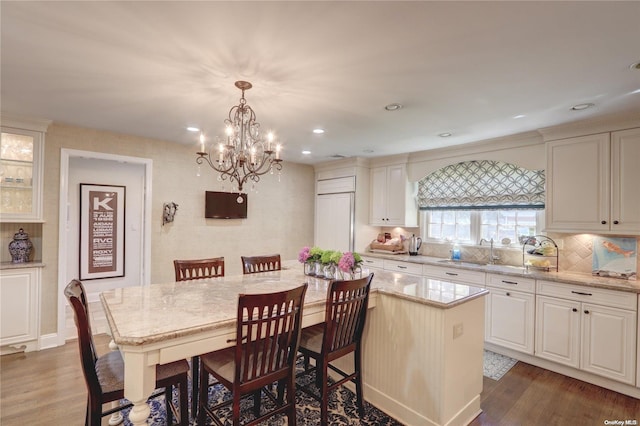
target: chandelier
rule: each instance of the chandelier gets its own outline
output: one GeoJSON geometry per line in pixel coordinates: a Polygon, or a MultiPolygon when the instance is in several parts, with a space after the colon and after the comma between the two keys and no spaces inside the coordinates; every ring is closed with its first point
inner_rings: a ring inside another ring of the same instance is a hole
{"type": "Polygon", "coordinates": [[[256,114],[246,102],[244,93],[252,87],[251,83],[244,81],[236,81],[235,86],[242,91],[239,103],[230,109],[228,117],[224,122],[226,127],[226,140],[221,142],[218,137],[216,153],[213,145],[205,152],[205,139],[203,134],[200,135],[200,148],[196,161],[199,166],[204,162],[220,174],[219,179],[237,183],[238,192],[242,192],[244,184],[251,180],[255,184],[260,180],[260,176],[276,170],[280,173],[282,166],[280,156],[281,145],[275,143],[273,133],[269,133],[264,140],[260,134],[260,125],[256,120],[256,114]]]}

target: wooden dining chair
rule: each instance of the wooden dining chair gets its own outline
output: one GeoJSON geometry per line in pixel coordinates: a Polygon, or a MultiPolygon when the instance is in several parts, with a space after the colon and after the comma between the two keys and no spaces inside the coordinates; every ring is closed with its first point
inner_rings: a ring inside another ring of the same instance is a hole
{"type": "Polygon", "coordinates": [[[255,274],[259,272],[274,271],[278,271],[282,269],[282,265],[280,262],[280,254],[273,254],[265,256],[240,256],[242,259],[242,274],[255,274]]]}
{"type": "Polygon", "coordinates": [[[276,414],[286,413],[289,426],[296,424],[295,392],[295,364],[300,334],[303,304],[307,283],[299,287],[286,291],[264,294],[240,294],[238,300],[237,321],[235,346],[206,354],[201,356],[202,369],[200,375],[200,383],[207,383],[211,374],[232,393],[232,398],[208,408],[208,387],[201,387],[199,396],[198,425],[204,425],[207,416],[211,417],[217,425],[223,424],[215,414],[219,409],[232,404],[233,425],[240,425],[240,402],[243,397],[253,396],[253,419],[245,425],[255,425],[276,414]],[[261,398],[263,393],[275,403],[274,409],[261,414],[261,398]],[[265,386],[278,382],[278,394],[275,398],[265,386]],[[283,395],[286,386],[286,401],[283,395]]]}
{"type": "Polygon", "coordinates": [[[308,386],[299,388],[319,401],[321,406],[321,426],[328,425],[328,409],[329,393],[349,380],[355,383],[358,408],[360,416],[364,416],[364,405],[362,389],[362,347],[361,343],[367,312],[369,294],[373,273],[368,276],[360,279],[345,281],[332,281],[329,285],[325,311],[325,322],[305,328],[301,332],[299,351],[303,354],[305,371],[298,376],[309,374],[315,370],[316,376],[315,383],[320,392],[320,396],[308,386]],[[349,374],[334,366],[330,362],[354,352],[354,372],[349,374]],[[328,368],[341,375],[341,379],[332,384],[328,383],[328,368]],[[309,358],[314,358],[316,367],[309,367],[309,358]]]}
{"type": "Polygon", "coordinates": [[[224,257],[217,257],[215,258],[188,260],[174,260],[175,277],[176,281],[181,281],[207,278],[220,277],[225,275],[224,264],[224,257]]]}
{"type": "MultiPolygon", "coordinates": [[[[224,257],[217,257],[215,258],[184,260],[174,260],[175,277],[176,281],[184,281],[207,278],[222,277],[225,275],[225,266],[224,257]]],[[[198,356],[193,356],[191,364],[192,378],[192,415],[195,419],[198,406],[199,370],[200,362],[198,356]]]]}
{"type": "MultiPolygon", "coordinates": [[[[119,351],[111,351],[101,356],[97,355],[92,335],[89,317],[88,306],[84,288],[81,282],[73,279],[65,288],[64,293],[74,312],[74,318],[77,328],[79,349],[82,367],[88,392],[85,426],[101,426],[101,418],[133,406],[131,403],[102,411],[103,404],[124,399],[124,361],[119,351]]],[[[178,415],[172,401],[172,391],[174,387],[179,386],[180,402],[179,413],[180,425],[189,426],[187,378],[188,364],[186,360],[183,360],[156,366],[156,387],[165,389],[154,393],[151,398],[164,394],[166,401],[167,424],[173,424],[173,417],[178,415]]]]}

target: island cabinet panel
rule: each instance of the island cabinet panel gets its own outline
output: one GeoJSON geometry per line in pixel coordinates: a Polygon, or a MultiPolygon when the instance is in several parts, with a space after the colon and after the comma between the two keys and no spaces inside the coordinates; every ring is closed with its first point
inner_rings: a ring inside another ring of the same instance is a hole
{"type": "Polygon", "coordinates": [[[482,372],[484,297],[477,298],[459,305],[446,309],[431,306],[397,297],[380,294],[376,308],[369,311],[363,343],[364,353],[364,395],[367,400],[403,423],[409,425],[457,425],[468,424],[480,411],[480,394],[482,390],[482,372]]]}

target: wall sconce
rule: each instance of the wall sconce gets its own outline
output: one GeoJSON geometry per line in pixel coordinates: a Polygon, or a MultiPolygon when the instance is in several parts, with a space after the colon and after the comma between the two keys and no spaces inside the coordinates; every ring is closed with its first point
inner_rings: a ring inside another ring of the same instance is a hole
{"type": "Polygon", "coordinates": [[[163,206],[163,226],[167,223],[173,222],[176,213],[179,205],[174,202],[170,202],[168,203],[164,203],[163,206]]]}

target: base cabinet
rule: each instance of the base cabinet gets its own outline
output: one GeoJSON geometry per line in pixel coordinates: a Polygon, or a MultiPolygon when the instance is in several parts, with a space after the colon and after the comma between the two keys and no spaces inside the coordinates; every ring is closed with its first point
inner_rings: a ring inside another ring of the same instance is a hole
{"type": "Polygon", "coordinates": [[[19,268],[1,270],[0,285],[0,345],[2,349],[2,354],[20,351],[38,350],[40,295],[40,268],[19,268]]]}
{"type": "MultiPolygon", "coordinates": [[[[634,294],[620,295],[601,290],[597,292],[593,290],[585,291],[584,288],[574,290],[569,286],[542,282],[543,288],[553,293],[563,291],[575,293],[580,301],[555,297],[551,295],[536,295],[536,323],[535,354],[539,357],[628,384],[634,385],[636,378],[636,329],[637,308],[625,309],[593,303],[587,299],[603,303],[622,297],[631,300],[636,298],[634,294]]],[[[625,299],[617,301],[625,303],[625,299]]]]}
{"type": "Polygon", "coordinates": [[[487,298],[487,308],[485,337],[486,341],[505,347],[530,354],[534,354],[534,312],[535,296],[531,294],[498,288],[486,287],[491,292],[487,298]]]}

